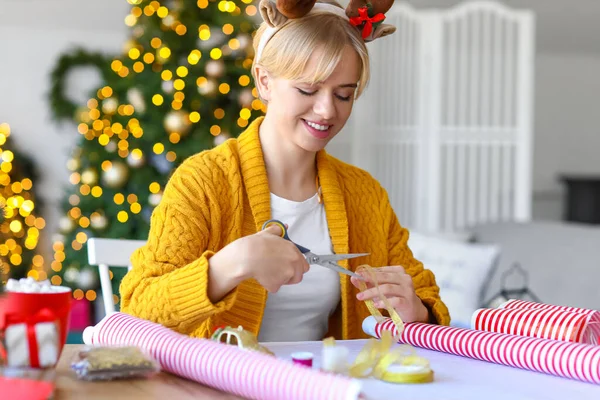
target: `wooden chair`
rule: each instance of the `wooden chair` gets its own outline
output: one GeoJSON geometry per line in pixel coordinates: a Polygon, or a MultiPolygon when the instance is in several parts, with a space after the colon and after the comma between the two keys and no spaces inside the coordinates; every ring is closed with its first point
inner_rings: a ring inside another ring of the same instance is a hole
{"type": "Polygon", "coordinates": [[[115,307],[113,299],[113,293],[110,276],[109,267],[126,267],[131,270],[130,259],[133,252],[147,242],[141,240],[109,239],[97,238],[90,238],[87,243],[88,253],[88,261],[90,265],[98,266],[101,287],[105,311],[107,315],[115,311],[115,307]]]}

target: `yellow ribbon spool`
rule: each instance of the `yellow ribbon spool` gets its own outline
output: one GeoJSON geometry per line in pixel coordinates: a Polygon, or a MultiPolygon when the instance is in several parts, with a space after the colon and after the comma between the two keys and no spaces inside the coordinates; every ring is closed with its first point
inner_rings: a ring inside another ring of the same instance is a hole
{"type": "MultiPolygon", "coordinates": [[[[377,290],[378,297],[385,307],[397,329],[398,335],[394,337],[386,330],[382,332],[380,340],[371,339],[360,352],[349,369],[350,376],[357,378],[365,378],[371,376],[384,381],[394,383],[425,383],[433,381],[433,373],[427,359],[416,355],[415,349],[409,345],[404,345],[392,350],[393,343],[398,340],[404,329],[404,323],[389,301],[381,292],[372,267],[363,265],[357,268],[357,272],[363,271],[367,274],[377,290]]],[[[375,306],[372,300],[365,300],[365,304],[378,323],[385,318],[375,306]]],[[[365,291],[367,287],[364,281],[359,281],[360,290],[365,291]]],[[[333,344],[328,341],[328,345],[333,344]]]]}

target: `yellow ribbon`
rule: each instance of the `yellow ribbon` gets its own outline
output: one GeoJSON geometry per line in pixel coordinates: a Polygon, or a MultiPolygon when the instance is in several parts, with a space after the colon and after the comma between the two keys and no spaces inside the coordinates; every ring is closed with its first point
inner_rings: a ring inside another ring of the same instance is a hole
{"type": "MultiPolygon", "coordinates": [[[[398,334],[394,338],[389,330],[382,331],[380,340],[370,339],[365,346],[359,353],[354,362],[349,369],[349,375],[356,378],[365,378],[371,376],[384,381],[395,383],[424,383],[433,381],[433,372],[430,367],[428,360],[417,355],[413,347],[409,345],[402,345],[392,350],[393,343],[398,340],[404,329],[404,323],[389,301],[381,292],[372,267],[365,264],[356,269],[358,273],[364,270],[377,290],[379,299],[384,305],[396,327],[398,334]]],[[[374,305],[372,300],[365,300],[366,307],[379,323],[385,318],[374,305]]],[[[365,291],[367,287],[364,281],[359,281],[360,290],[365,291]]],[[[335,344],[330,337],[324,344],[329,345],[335,344]]]]}
{"type": "MultiPolygon", "coordinates": [[[[384,305],[397,330],[397,336],[393,338],[397,341],[402,334],[404,329],[404,324],[401,318],[385,296],[381,292],[373,268],[367,265],[362,265],[357,268],[356,272],[359,273],[363,271],[367,274],[377,291],[379,299],[384,305]]],[[[374,305],[373,301],[370,299],[364,301],[371,315],[380,323],[384,318],[380,311],[374,305]]],[[[366,282],[359,280],[359,284],[361,291],[367,290],[366,282]]]]}

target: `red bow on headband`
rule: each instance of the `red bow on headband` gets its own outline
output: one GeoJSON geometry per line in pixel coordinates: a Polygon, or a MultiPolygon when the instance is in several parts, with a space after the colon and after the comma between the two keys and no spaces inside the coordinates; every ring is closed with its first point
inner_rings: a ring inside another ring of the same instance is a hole
{"type": "Polygon", "coordinates": [[[362,31],[362,38],[364,39],[368,38],[371,34],[373,30],[373,24],[381,22],[385,19],[385,15],[383,13],[379,13],[373,16],[374,17],[369,17],[367,7],[362,7],[357,10],[359,14],[357,17],[350,18],[350,23],[354,26],[359,27],[364,24],[362,31]]]}

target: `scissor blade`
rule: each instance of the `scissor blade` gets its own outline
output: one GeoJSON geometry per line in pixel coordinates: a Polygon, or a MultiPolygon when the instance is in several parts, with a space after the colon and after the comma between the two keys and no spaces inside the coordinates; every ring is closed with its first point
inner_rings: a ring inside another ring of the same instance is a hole
{"type": "Polygon", "coordinates": [[[361,276],[334,263],[330,262],[325,262],[321,264],[318,264],[322,266],[333,270],[337,272],[345,274],[356,278],[361,280],[365,279],[361,276]]]}
{"type": "Polygon", "coordinates": [[[349,259],[361,257],[369,255],[371,253],[355,253],[353,254],[341,254],[325,255],[321,255],[320,258],[321,261],[334,262],[349,259]]]}

